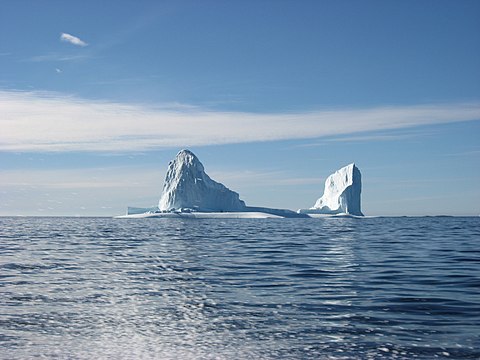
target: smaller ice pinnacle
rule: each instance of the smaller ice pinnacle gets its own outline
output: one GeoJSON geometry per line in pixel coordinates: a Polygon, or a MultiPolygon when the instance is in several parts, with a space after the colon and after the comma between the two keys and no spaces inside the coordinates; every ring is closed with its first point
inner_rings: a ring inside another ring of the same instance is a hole
{"type": "Polygon", "coordinates": [[[307,214],[348,214],[352,215],[363,216],[361,209],[361,174],[359,169],[353,163],[338,170],[327,178],[325,182],[325,188],[323,196],[317,200],[314,206],[309,209],[301,209],[297,212],[307,214]]]}
{"type": "Polygon", "coordinates": [[[177,155],[174,160],[169,163],[163,187],[163,191],[158,206],[161,211],[172,211],[184,209],[189,209],[197,211],[244,211],[246,206],[244,202],[239,199],[239,194],[229,189],[222,184],[211,179],[205,172],[203,165],[195,155],[189,150],[181,150],[177,155]]]}

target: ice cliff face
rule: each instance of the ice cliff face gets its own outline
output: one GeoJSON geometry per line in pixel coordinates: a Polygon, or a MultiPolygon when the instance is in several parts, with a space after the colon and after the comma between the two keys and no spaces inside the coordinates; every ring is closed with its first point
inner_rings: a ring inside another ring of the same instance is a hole
{"type": "Polygon", "coordinates": [[[159,203],[159,210],[166,211],[178,210],[182,208],[187,208],[202,211],[241,211],[245,209],[245,203],[239,199],[239,194],[229,189],[222,184],[214,181],[205,173],[203,165],[195,155],[189,150],[181,150],[177,155],[175,159],[169,163],[164,183],[163,190],[159,203]]]}
{"type": "Polygon", "coordinates": [[[310,214],[337,214],[344,213],[354,215],[363,216],[361,209],[361,174],[359,170],[353,163],[338,170],[327,178],[325,182],[325,188],[323,196],[317,200],[314,206],[309,209],[300,209],[298,213],[310,214]]]}

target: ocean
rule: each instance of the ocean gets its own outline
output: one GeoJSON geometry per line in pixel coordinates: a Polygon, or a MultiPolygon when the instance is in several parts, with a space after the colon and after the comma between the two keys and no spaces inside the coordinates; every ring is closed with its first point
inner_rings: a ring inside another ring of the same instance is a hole
{"type": "Polygon", "coordinates": [[[480,217],[405,217],[293,219],[147,219],[3,217],[0,221],[0,359],[399,359],[480,359],[480,217]]]}

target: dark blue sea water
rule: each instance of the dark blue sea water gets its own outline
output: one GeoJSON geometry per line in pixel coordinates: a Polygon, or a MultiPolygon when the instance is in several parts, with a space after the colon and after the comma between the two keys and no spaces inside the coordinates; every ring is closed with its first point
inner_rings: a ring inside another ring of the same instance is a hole
{"type": "Polygon", "coordinates": [[[85,218],[0,218],[0,359],[50,358],[61,359],[395,359],[480,359],[480,218],[423,217],[419,218],[226,219],[133,219],[85,218]]]}

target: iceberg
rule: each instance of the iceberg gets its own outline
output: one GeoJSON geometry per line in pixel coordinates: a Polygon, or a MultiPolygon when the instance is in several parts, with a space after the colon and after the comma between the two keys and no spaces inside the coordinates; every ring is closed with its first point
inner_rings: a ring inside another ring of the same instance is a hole
{"type": "Polygon", "coordinates": [[[322,197],[318,199],[313,207],[308,209],[301,209],[296,212],[288,209],[277,209],[264,207],[248,206],[240,198],[238,193],[215,181],[208,176],[203,165],[192,151],[184,149],[177,154],[174,160],[170,161],[165,178],[162,194],[157,206],[145,208],[135,207],[128,207],[126,216],[117,216],[117,218],[181,217],[186,218],[305,218],[326,215],[346,215],[363,216],[361,209],[361,172],[353,163],[338,170],[326,179],[324,193],[322,197]]]}
{"type": "Polygon", "coordinates": [[[174,159],[169,164],[164,183],[163,190],[158,207],[160,211],[174,211],[184,209],[190,209],[195,211],[212,212],[229,212],[244,211],[246,207],[244,201],[239,199],[239,194],[229,189],[224,185],[213,180],[207,175],[202,164],[196,156],[190,150],[181,150],[174,159]]]}
{"type": "Polygon", "coordinates": [[[169,163],[160,199],[157,207],[144,208],[134,207],[128,207],[126,215],[117,218],[179,217],[188,218],[274,218],[297,217],[308,217],[308,215],[285,209],[280,209],[246,206],[245,202],[240,199],[238,193],[229,189],[224,185],[211,179],[206,173],[203,165],[193,152],[184,149],[179,152],[174,159],[169,163]]]}
{"type": "Polygon", "coordinates": [[[361,174],[359,169],[352,163],[338,170],[326,178],[324,193],[310,209],[299,209],[298,213],[311,215],[318,214],[325,214],[329,215],[342,214],[346,214],[359,216],[363,216],[361,209],[361,174]]]}

